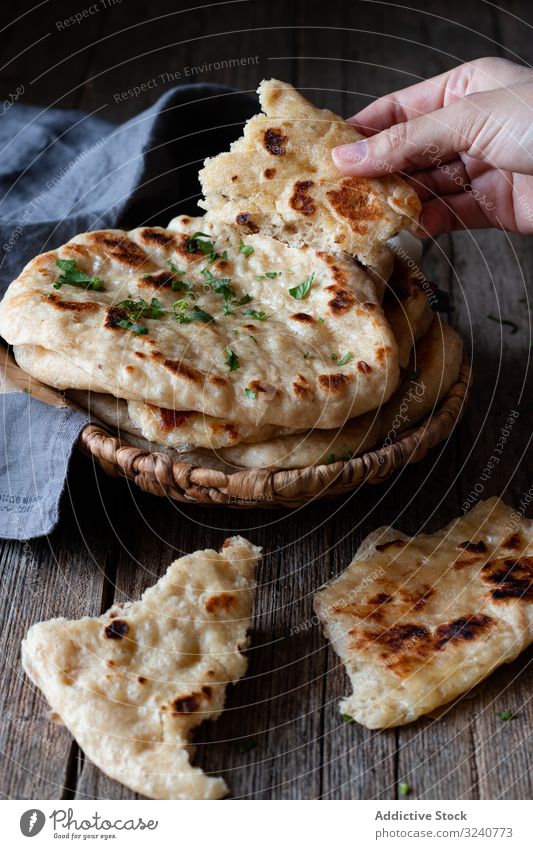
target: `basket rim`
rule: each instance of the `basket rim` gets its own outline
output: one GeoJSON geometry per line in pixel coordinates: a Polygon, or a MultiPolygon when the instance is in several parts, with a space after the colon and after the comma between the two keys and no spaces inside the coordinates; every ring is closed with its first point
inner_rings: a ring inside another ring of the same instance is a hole
{"type": "Polygon", "coordinates": [[[353,458],[294,469],[260,468],[226,472],[174,459],[167,454],[134,446],[113,433],[111,427],[91,422],[80,433],[77,446],[83,453],[92,455],[108,474],[128,477],[146,491],[184,501],[239,506],[271,506],[301,503],[352,489],[364,482],[379,483],[399,468],[422,459],[430,449],[449,436],[464,410],[472,381],[472,368],[465,354],[457,379],[448,392],[426,417],[401,434],[395,442],[375,448],[353,458]],[[249,503],[242,505],[236,503],[241,500],[249,503]]]}

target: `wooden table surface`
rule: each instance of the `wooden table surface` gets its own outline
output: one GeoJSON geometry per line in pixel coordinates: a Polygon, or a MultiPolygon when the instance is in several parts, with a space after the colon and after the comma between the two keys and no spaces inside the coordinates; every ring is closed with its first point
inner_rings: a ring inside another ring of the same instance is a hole
{"type": "MultiPolygon", "coordinates": [[[[225,778],[235,798],[397,798],[401,781],[412,786],[411,799],[531,798],[532,651],[501,669],[437,720],[430,717],[400,729],[378,732],[342,723],[336,706],[347,686],[343,669],[315,626],[294,634],[294,627],[311,617],[313,591],[347,565],[363,537],[378,525],[393,524],[405,532],[434,531],[461,513],[465,500],[499,494],[518,508],[533,484],[527,453],[532,423],[531,382],[527,385],[531,340],[527,293],[533,266],[533,239],[491,231],[446,235],[426,247],[426,273],[449,290],[453,307],[451,323],[462,332],[473,361],[475,383],[465,418],[449,442],[379,487],[368,486],[346,498],[289,512],[220,510],[181,505],[136,491],[124,481],[109,479],[78,455],[72,462],[59,525],[50,537],[24,543],[0,542],[2,581],[1,641],[3,666],[0,723],[3,754],[0,792],[12,798],[135,798],[89,763],[64,727],[48,722],[45,700],[23,674],[19,659],[20,641],[32,622],[56,616],[100,615],[115,600],[135,599],[162,575],[173,558],[199,548],[218,547],[226,536],[238,531],[264,547],[247,677],[229,691],[226,710],[219,722],[204,724],[198,736],[197,764],[225,778]],[[521,413],[506,437],[500,463],[487,472],[487,464],[513,410],[521,413]],[[515,719],[502,723],[496,712],[512,708],[515,719]],[[513,321],[518,328],[489,319],[489,315],[513,321]],[[254,741],[255,747],[243,753],[242,739],[254,741]]],[[[19,0],[3,0],[4,62],[0,77],[2,99],[24,84],[23,102],[86,110],[120,123],[149,105],[172,84],[159,78],[224,82],[252,92],[262,77],[276,76],[296,84],[318,103],[348,116],[374,97],[481,55],[500,55],[527,63],[533,62],[532,9],[527,0],[506,2],[504,12],[485,2],[411,0],[409,9],[393,3],[302,0],[208,4],[187,12],[173,0],[151,3],[110,0],[78,24],[57,26],[84,3],[46,2],[24,17],[19,0]],[[119,102],[113,95],[157,77],[158,87],[119,102]],[[233,58],[247,59],[237,66],[186,73],[186,69],[233,58]]]]}

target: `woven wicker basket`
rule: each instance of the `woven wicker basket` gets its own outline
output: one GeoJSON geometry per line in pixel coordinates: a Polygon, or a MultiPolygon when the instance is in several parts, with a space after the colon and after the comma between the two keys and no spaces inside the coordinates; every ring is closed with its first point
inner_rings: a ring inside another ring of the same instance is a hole
{"type": "MultiPolygon", "coordinates": [[[[471,384],[471,368],[465,358],[456,382],[432,414],[400,437],[396,443],[367,452],[355,459],[292,470],[256,469],[228,473],[175,460],[169,455],[133,446],[124,439],[112,435],[107,427],[92,423],[86,426],[79,437],[78,447],[86,454],[92,456],[108,475],[126,477],[146,492],[180,501],[240,508],[261,507],[296,507],[318,498],[330,498],[356,488],[364,482],[381,483],[400,467],[423,459],[430,449],[448,437],[462,414],[471,384]]],[[[55,406],[72,406],[63,394],[36,381],[19,368],[6,348],[0,345],[0,392],[29,391],[40,400],[55,406]]]]}
{"type": "Polygon", "coordinates": [[[364,482],[380,483],[400,467],[423,459],[429,450],[450,435],[465,406],[471,382],[471,368],[464,360],[457,381],[434,412],[414,428],[406,432],[393,444],[370,451],[354,459],[292,470],[257,469],[236,471],[230,474],[184,462],[176,462],[166,454],[144,450],[133,446],[111,435],[102,427],[90,423],[81,434],[78,447],[94,458],[108,475],[126,477],[146,492],[180,501],[243,508],[259,506],[270,508],[276,506],[296,507],[318,498],[329,498],[354,489],[364,482]]]}

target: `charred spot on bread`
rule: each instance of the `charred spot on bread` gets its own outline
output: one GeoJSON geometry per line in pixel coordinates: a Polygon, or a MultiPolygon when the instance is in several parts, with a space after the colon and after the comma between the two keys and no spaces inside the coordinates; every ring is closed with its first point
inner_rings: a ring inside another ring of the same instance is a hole
{"type": "Polygon", "coordinates": [[[450,643],[453,642],[473,640],[484,634],[494,626],[494,621],[490,616],[482,614],[479,614],[468,617],[460,617],[448,623],[439,625],[435,630],[435,646],[437,650],[440,650],[450,643]]]}
{"type": "Polygon", "coordinates": [[[357,367],[358,371],[364,374],[370,374],[373,368],[364,361],[362,360],[357,362],[357,367]]]}
{"type": "Polygon", "coordinates": [[[268,168],[264,169],[263,174],[266,179],[271,179],[275,176],[276,172],[276,168],[268,168]]]}
{"type": "Polygon", "coordinates": [[[177,411],[170,409],[161,407],[159,408],[153,408],[159,412],[161,423],[161,427],[164,432],[169,432],[179,427],[187,421],[190,417],[195,414],[191,411],[177,411]]]}
{"type": "Polygon", "coordinates": [[[318,383],[322,390],[332,395],[341,394],[346,388],[350,380],[350,379],[347,375],[340,373],[336,373],[332,374],[324,374],[318,376],[318,383]]]}
{"type": "Polygon", "coordinates": [[[107,639],[121,639],[128,633],[129,627],[126,621],[119,619],[113,619],[104,629],[104,634],[107,639]]]}
{"type": "Polygon", "coordinates": [[[315,322],[314,317],[306,313],[302,312],[291,314],[290,319],[303,323],[307,323],[311,324],[315,322]]]}
{"type": "Polygon", "coordinates": [[[405,650],[407,644],[420,641],[427,643],[431,639],[430,631],[426,626],[415,623],[406,623],[392,626],[381,632],[372,635],[372,639],[386,648],[389,653],[397,653],[405,650]]]}
{"type": "Polygon", "coordinates": [[[508,536],[502,543],[502,547],[513,550],[520,549],[522,546],[522,541],[521,536],[519,532],[515,532],[508,536]]]}
{"type": "Polygon", "coordinates": [[[365,178],[352,176],[342,180],[339,188],[327,192],[326,196],[336,213],[345,220],[354,232],[364,236],[368,231],[368,225],[372,222],[378,220],[382,217],[382,209],[372,190],[370,182],[365,178]]]}
{"type": "Polygon", "coordinates": [[[99,306],[96,302],[74,301],[63,299],[55,293],[50,293],[46,295],[42,295],[42,300],[60,311],[67,311],[81,314],[86,313],[94,312],[99,310],[99,306]]]}
{"type": "Polygon", "coordinates": [[[259,228],[254,222],[250,213],[246,212],[241,212],[237,214],[235,221],[236,220],[237,225],[245,228],[249,234],[254,234],[259,232],[259,228]]]}
{"type": "Polygon", "coordinates": [[[385,551],[390,548],[403,548],[406,544],[405,540],[399,539],[395,539],[384,543],[374,545],[377,552],[381,552],[385,551]]]}
{"type": "Polygon", "coordinates": [[[175,234],[175,238],[173,244],[174,250],[181,258],[189,263],[194,263],[196,259],[204,256],[204,255],[196,240],[192,240],[189,235],[183,233],[179,234],[175,234]]]}
{"type": "Polygon", "coordinates": [[[140,286],[150,286],[158,289],[163,288],[171,288],[176,279],[176,275],[169,271],[162,271],[152,274],[147,274],[140,278],[138,282],[140,286]]]}
{"type": "Polygon", "coordinates": [[[120,322],[128,321],[128,314],[121,308],[112,306],[107,309],[106,315],[104,323],[104,327],[112,329],[120,329],[120,322]]]}
{"type": "Polygon", "coordinates": [[[314,214],[316,210],[316,206],[313,199],[309,193],[309,189],[315,184],[310,180],[301,180],[294,183],[293,192],[289,200],[289,205],[296,211],[305,216],[310,216],[314,214]]]}
{"type": "Polygon", "coordinates": [[[100,249],[110,258],[124,265],[131,267],[138,267],[147,261],[147,257],[143,250],[131,239],[126,236],[115,234],[105,231],[96,231],[88,235],[88,240],[95,248],[100,249]]]}
{"type": "Polygon", "coordinates": [[[292,383],[292,387],[294,395],[299,398],[304,398],[308,396],[312,395],[312,389],[304,375],[298,374],[295,379],[292,383]]]}
{"type": "Polygon", "coordinates": [[[173,712],[177,714],[189,714],[193,713],[198,709],[199,705],[198,697],[196,693],[194,693],[188,696],[178,698],[173,701],[172,706],[173,712]]]}
{"type": "Polygon", "coordinates": [[[145,227],[140,230],[140,235],[141,239],[149,244],[166,248],[173,246],[175,239],[175,234],[171,232],[158,228],[145,227]]]}
{"type": "Polygon", "coordinates": [[[158,351],[154,351],[151,355],[153,359],[161,363],[170,371],[178,377],[183,378],[193,383],[200,383],[204,374],[181,360],[174,360],[166,358],[158,351]]]}
{"type": "Polygon", "coordinates": [[[205,608],[208,613],[215,614],[221,611],[227,612],[235,607],[236,599],[233,594],[226,592],[222,592],[212,596],[205,601],[205,608]]]}
{"type": "Polygon", "coordinates": [[[476,543],[469,541],[465,541],[458,544],[458,547],[466,551],[478,554],[482,554],[487,552],[487,547],[484,541],[480,541],[476,543]]]}
{"type": "Polygon", "coordinates": [[[346,289],[340,288],[335,288],[335,293],[332,299],[328,302],[328,306],[331,312],[334,316],[342,315],[351,310],[356,300],[352,292],[346,289]]]}
{"type": "Polygon", "coordinates": [[[533,557],[525,557],[518,558],[500,558],[487,562],[481,570],[482,579],[490,585],[495,585],[490,594],[493,600],[505,602],[505,601],[519,599],[523,601],[533,601],[533,557]]]}
{"type": "Polygon", "coordinates": [[[264,146],[271,155],[278,156],[286,155],[286,144],[288,140],[287,136],[278,128],[269,128],[263,132],[263,138],[264,146]]]}

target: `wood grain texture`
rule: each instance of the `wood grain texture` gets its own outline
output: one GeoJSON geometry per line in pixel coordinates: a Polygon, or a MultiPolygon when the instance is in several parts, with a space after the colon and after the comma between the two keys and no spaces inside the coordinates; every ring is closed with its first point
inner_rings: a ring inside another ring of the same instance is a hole
{"type": "MultiPolygon", "coordinates": [[[[209,771],[224,775],[235,798],[397,798],[399,782],[408,781],[414,798],[531,798],[532,650],[498,672],[436,719],[427,717],[411,726],[379,734],[341,721],[336,704],[347,688],[344,671],[312,620],[312,594],[322,583],[343,570],[366,534],[381,524],[393,524],[408,533],[437,529],[459,514],[469,499],[500,494],[519,508],[532,484],[527,451],[532,429],[531,379],[527,369],[531,335],[525,288],[533,273],[532,239],[483,232],[442,237],[425,249],[426,272],[449,290],[454,310],[450,321],[468,341],[476,376],[467,415],[449,443],[434,449],[422,464],[407,467],[383,486],[366,488],[337,500],[296,510],[231,512],[174,503],[136,491],[125,481],[107,479],[87,458],[74,459],[60,526],[48,540],[1,544],[2,608],[0,627],[4,678],[2,715],[2,794],[18,798],[133,798],[133,794],[107,778],[81,756],[65,729],[48,722],[42,699],[21,672],[19,642],[31,622],[57,615],[76,616],[99,613],[113,601],[138,597],[180,553],[219,544],[237,530],[264,547],[248,676],[228,692],[228,708],[219,722],[201,727],[196,761],[209,771]],[[505,440],[500,462],[487,475],[486,468],[513,409],[520,413],[505,440]],[[496,712],[510,708],[516,712],[512,722],[500,722],[496,712]],[[486,316],[492,315],[517,322],[516,332],[486,316]]],[[[233,57],[259,57],[258,62],[203,72],[183,81],[217,81],[253,91],[262,77],[279,76],[307,89],[316,101],[350,115],[372,98],[475,57],[496,54],[533,62],[532,32],[512,15],[533,23],[526,0],[511,0],[503,11],[479,2],[411,2],[409,10],[393,3],[285,2],[219,4],[191,13],[168,1],[158,3],[157,14],[132,0],[60,32],[54,22],[73,13],[67,1],[43,7],[7,31],[6,53],[12,60],[0,74],[3,98],[23,82],[26,102],[76,107],[121,122],[145,108],[171,86],[168,82],[117,103],[114,94],[157,77],[233,57]],[[50,32],[27,59],[25,46],[50,32]]],[[[3,6],[4,23],[16,14],[16,3],[3,6]]]]}

